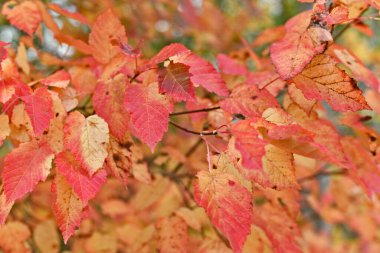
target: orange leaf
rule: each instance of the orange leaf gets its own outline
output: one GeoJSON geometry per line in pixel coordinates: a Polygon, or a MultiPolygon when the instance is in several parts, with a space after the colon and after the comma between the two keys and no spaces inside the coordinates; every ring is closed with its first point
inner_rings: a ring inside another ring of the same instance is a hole
{"type": "Polygon", "coordinates": [[[320,54],[313,59],[300,74],[293,78],[296,86],[301,89],[307,99],[325,100],[334,110],[341,111],[355,111],[363,109],[370,109],[361,91],[357,86],[356,82],[343,71],[338,68],[334,59],[329,56],[324,54],[320,54]]]}
{"type": "Polygon", "coordinates": [[[174,216],[169,218],[162,218],[156,222],[156,227],[159,235],[158,242],[158,248],[160,252],[165,253],[184,253],[188,252],[188,248],[189,238],[187,230],[187,224],[182,218],[177,216],[174,216]]]}

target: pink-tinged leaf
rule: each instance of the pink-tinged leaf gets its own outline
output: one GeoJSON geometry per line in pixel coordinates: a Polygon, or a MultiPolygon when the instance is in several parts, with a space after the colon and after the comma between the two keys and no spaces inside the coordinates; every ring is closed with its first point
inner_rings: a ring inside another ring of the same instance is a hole
{"type": "Polygon", "coordinates": [[[338,68],[334,59],[328,55],[324,54],[320,54],[313,59],[300,74],[293,78],[295,84],[303,93],[307,99],[325,100],[334,110],[341,111],[355,111],[365,109],[370,109],[360,89],[358,88],[355,80],[351,78],[343,71],[338,68]]]}
{"type": "Polygon", "coordinates": [[[218,54],[217,59],[219,68],[222,73],[234,75],[245,75],[247,72],[247,70],[245,66],[234,59],[224,54],[218,54]]]}
{"type": "Polygon", "coordinates": [[[300,73],[303,69],[312,59],[315,55],[321,53],[325,46],[319,41],[315,41],[312,35],[314,34],[308,30],[311,17],[311,11],[306,12],[303,12],[287,21],[285,26],[286,30],[286,36],[279,41],[272,44],[270,48],[271,59],[282,79],[286,80],[291,78],[300,73]]]}
{"type": "Polygon", "coordinates": [[[90,23],[85,16],[78,12],[70,12],[63,8],[57,4],[52,3],[48,3],[48,8],[68,18],[70,18],[78,21],[84,24],[89,25],[90,25],[90,23]]]}
{"type": "Polygon", "coordinates": [[[132,147],[134,144],[132,138],[129,136],[121,142],[111,136],[110,139],[110,143],[109,147],[108,156],[105,162],[105,167],[110,174],[117,178],[126,185],[129,174],[130,176],[130,172],[132,165],[133,154],[132,151],[132,147]]]}
{"type": "Polygon", "coordinates": [[[58,173],[57,174],[52,184],[52,191],[55,197],[53,207],[53,211],[56,217],[57,223],[59,228],[61,232],[65,243],[67,243],[68,239],[74,234],[76,229],[79,228],[80,223],[83,218],[85,218],[85,214],[84,210],[87,205],[83,204],[70,185],[63,176],[58,173]]]}
{"type": "Polygon", "coordinates": [[[3,142],[8,135],[9,137],[9,135],[11,131],[9,124],[9,119],[8,115],[4,114],[0,114],[0,147],[3,143],[3,142]]]}
{"type": "Polygon", "coordinates": [[[190,67],[189,71],[191,75],[191,80],[194,85],[199,85],[211,92],[213,92],[221,96],[228,96],[229,92],[224,81],[221,76],[211,64],[200,57],[190,52],[182,54],[169,58],[172,60],[186,65],[190,67]]]}
{"type": "Polygon", "coordinates": [[[69,73],[68,72],[64,70],[59,70],[61,71],[58,71],[53,74],[42,80],[41,79],[41,83],[47,86],[62,88],[66,88],[70,82],[71,78],[69,73]]]}
{"type": "Polygon", "coordinates": [[[346,48],[334,44],[331,48],[329,48],[338,59],[342,63],[351,71],[353,76],[357,79],[363,81],[367,86],[372,88],[377,91],[379,90],[379,86],[380,86],[379,80],[373,72],[364,65],[362,61],[346,48]]]}
{"type": "Polygon", "coordinates": [[[242,156],[242,162],[243,166],[249,169],[257,169],[261,170],[263,167],[262,158],[265,154],[265,147],[268,142],[262,139],[260,134],[251,123],[253,123],[249,120],[243,120],[233,125],[231,130],[233,134],[236,138],[235,146],[237,150],[239,150],[242,156]]]}
{"type": "Polygon", "coordinates": [[[23,197],[28,193],[31,192],[38,183],[46,179],[50,171],[52,164],[52,159],[54,158],[54,154],[50,148],[48,142],[34,140],[27,143],[23,143],[6,156],[2,176],[6,198],[8,203],[23,197]]]}
{"type": "Polygon", "coordinates": [[[36,89],[32,95],[26,96],[21,98],[25,104],[26,110],[31,120],[32,125],[34,131],[37,136],[42,134],[45,130],[49,129],[50,121],[54,116],[52,108],[53,105],[51,95],[46,87],[41,87],[36,89]]]}
{"type": "Polygon", "coordinates": [[[90,176],[92,176],[103,167],[104,161],[107,156],[107,148],[109,141],[109,132],[107,123],[103,119],[96,115],[92,115],[85,119],[83,115],[77,111],[75,111],[66,118],[64,129],[64,147],[72,152],[76,160],[79,161],[83,168],[87,171],[90,176]]]}
{"type": "Polygon", "coordinates": [[[120,74],[112,79],[105,81],[99,81],[96,87],[93,97],[93,102],[94,108],[97,114],[101,117],[108,123],[111,133],[121,141],[124,139],[128,130],[129,115],[124,106],[124,99],[125,89],[127,81],[124,75],[120,74]]]}
{"type": "Polygon", "coordinates": [[[184,46],[184,45],[177,43],[173,43],[167,46],[166,46],[162,49],[160,51],[157,55],[150,59],[149,63],[148,64],[149,66],[158,64],[162,62],[163,62],[171,57],[181,54],[188,53],[191,51],[184,46]]]}
{"type": "Polygon", "coordinates": [[[263,229],[268,237],[272,243],[273,247],[275,253],[300,253],[302,252],[300,244],[301,232],[299,228],[297,223],[283,210],[267,203],[262,206],[255,207],[253,213],[253,223],[263,229]]]}
{"type": "Polygon", "coordinates": [[[247,76],[247,81],[246,79],[247,84],[252,85],[256,85],[260,90],[265,89],[271,94],[276,97],[282,89],[283,90],[286,84],[286,82],[280,78],[280,77],[276,72],[272,71],[261,71],[259,72],[250,72],[247,76]]]}
{"type": "Polygon", "coordinates": [[[261,116],[262,112],[271,107],[280,107],[280,106],[275,97],[266,90],[265,89],[260,91],[256,86],[252,85],[240,85],[233,89],[233,90],[229,97],[221,101],[220,105],[223,109],[232,114],[241,114],[247,117],[257,116],[261,116]]]}
{"type": "Polygon", "coordinates": [[[109,9],[105,12],[99,16],[97,18],[93,26],[92,25],[92,30],[89,36],[89,44],[92,50],[92,54],[97,61],[103,64],[107,64],[114,57],[121,52],[119,47],[111,42],[120,40],[127,41],[127,39],[124,27],[120,22],[117,16],[109,9]]]}
{"type": "Polygon", "coordinates": [[[20,4],[16,5],[14,1],[9,1],[4,4],[2,10],[2,14],[7,17],[7,18],[12,25],[32,36],[37,28],[41,21],[41,15],[39,10],[37,6],[34,1],[25,1],[20,4]]]}
{"type": "Polygon", "coordinates": [[[162,218],[156,222],[155,226],[158,232],[158,246],[159,252],[166,253],[185,253],[189,252],[189,237],[187,229],[188,228],[186,223],[181,217],[177,216],[166,218],[162,218]]]}
{"type": "Polygon", "coordinates": [[[3,191],[1,191],[0,198],[0,227],[5,224],[5,222],[14,204],[14,201],[10,201],[10,202],[6,200],[6,197],[3,191]]]}
{"type": "Polygon", "coordinates": [[[317,102],[315,99],[310,100],[304,97],[304,96],[301,90],[299,89],[292,83],[293,84],[288,85],[288,93],[291,100],[295,103],[303,110],[304,110],[307,115],[311,115],[310,114],[317,102]]]}
{"type": "Polygon", "coordinates": [[[9,99],[10,101],[11,97],[15,94],[15,88],[11,81],[5,80],[0,80],[0,103],[6,103],[9,99]]]}
{"type": "Polygon", "coordinates": [[[67,151],[63,151],[56,156],[55,163],[59,172],[65,177],[66,181],[70,184],[76,194],[80,199],[85,204],[97,194],[103,184],[105,183],[107,174],[106,174],[105,170],[102,169],[96,172],[92,177],[88,176],[87,172],[74,157],[71,153],[67,151]]]}
{"type": "Polygon", "coordinates": [[[190,79],[191,75],[189,72],[189,66],[179,63],[175,63],[171,62],[168,66],[164,68],[159,70],[158,77],[159,88],[159,92],[167,94],[173,97],[177,102],[182,100],[187,101],[195,101],[195,97],[194,88],[192,83],[190,79]]]}
{"type": "Polygon", "coordinates": [[[138,85],[131,85],[127,87],[125,99],[125,108],[130,113],[133,124],[138,138],[149,146],[152,151],[158,142],[162,139],[163,135],[168,129],[169,114],[173,111],[173,103],[164,96],[158,93],[158,87],[156,83],[153,83],[148,86],[138,85]]]}
{"type": "Polygon", "coordinates": [[[208,171],[202,171],[198,172],[196,180],[194,184],[194,198],[197,204],[205,209],[206,212],[215,227],[219,229],[228,239],[234,252],[237,253],[241,252],[248,234],[250,233],[252,221],[252,197],[250,192],[245,187],[241,185],[235,177],[231,174],[220,172],[217,170],[213,170],[211,175],[208,171]]]}
{"type": "Polygon", "coordinates": [[[349,21],[349,10],[347,7],[343,6],[338,6],[334,8],[333,8],[330,13],[326,16],[325,20],[329,26],[330,25],[339,24],[343,22],[349,21]]]}

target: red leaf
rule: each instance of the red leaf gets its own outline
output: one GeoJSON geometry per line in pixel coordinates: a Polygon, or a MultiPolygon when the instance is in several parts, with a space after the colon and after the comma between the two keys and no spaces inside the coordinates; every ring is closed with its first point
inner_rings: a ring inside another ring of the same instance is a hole
{"type": "Polygon", "coordinates": [[[195,96],[193,84],[190,80],[191,76],[189,72],[189,67],[183,64],[179,63],[175,63],[171,62],[168,66],[160,70],[159,71],[158,79],[159,87],[159,93],[165,93],[173,97],[177,102],[182,100],[187,101],[195,101],[195,96]]]}
{"type": "Polygon", "coordinates": [[[261,170],[263,167],[262,162],[262,158],[265,154],[265,145],[269,143],[262,139],[259,133],[252,124],[252,120],[244,120],[237,123],[232,126],[232,132],[236,139],[235,145],[236,149],[240,151],[242,155],[242,162],[243,166],[249,169],[257,169],[261,170]]]}
{"type": "Polygon", "coordinates": [[[52,190],[55,198],[53,206],[53,210],[56,217],[58,226],[62,233],[65,244],[68,240],[74,233],[76,229],[79,228],[80,223],[83,218],[85,218],[84,208],[86,207],[75,193],[71,186],[67,182],[63,176],[58,173],[55,178],[52,184],[52,190]]]}
{"type": "Polygon", "coordinates": [[[232,114],[241,114],[247,117],[257,116],[261,116],[262,112],[266,109],[270,107],[280,107],[280,106],[275,97],[270,94],[267,90],[259,90],[256,86],[252,85],[240,85],[235,88],[232,92],[229,97],[221,101],[220,105],[223,109],[232,114]]]}
{"type": "Polygon", "coordinates": [[[169,58],[176,62],[182,63],[189,66],[190,66],[190,74],[192,74],[191,79],[192,83],[196,85],[200,85],[207,89],[208,91],[213,92],[221,96],[228,96],[229,92],[224,81],[221,76],[210,63],[190,52],[182,54],[169,58]]]}
{"type": "Polygon", "coordinates": [[[162,48],[158,54],[152,58],[150,60],[148,64],[149,66],[158,64],[170,58],[171,57],[181,54],[190,52],[191,51],[184,46],[184,45],[177,43],[173,43],[169,45],[162,48]]]}
{"type": "Polygon", "coordinates": [[[97,114],[101,117],[108,123],[111,133],[121,141],[124,139],[128,130],[129,119],[129,115],[125,108],[123,104],[124,100],[125,88],[127,80],[125,79],[124,75],[120,74],[114,78],[106,81],[99,81],[94,92],[93,98],[93,102],[94,108],[97,114]]]}
{"type": "Polygon", "coordinates": [[[16,5],[12,0],[3,5],[2,14],[6,16],[10,23],[14,26],[25,32],[31,36],[32,36],[41,21],[41,15],[37,6],[33,1],[25,1],[20,4],[16,5]]]}
{"type": "Polygon", "coordinates": [[[37,136],[42,134],[43,132],[49,128],[50,121],[54,116],[52,108],[53,105],[51,95],[46,87],[41,87],[36,89],[32,95],[21,97],[25,104],[25,108],[31,120],[32,125],[34,131],[37,136]]]}
{"type": "Polygon", "coordinates": [[[164,133],[167,131],[168,127],[169,114],[173,109],[173,104],[164,96],[159,94],[157,84],[152,84],[148,86],[138,85],[131,85],[127,87],[125,99],[125,108],[130,113],[132,121],[136,131],[137,137],[147,144],[153,152],[156,145],[162,138],[164,133]]]}
{"type": "Polygon", "coordinates": [[[234,252],[241,252],[247,236],[250,233],[252,221],[252,205],[251,201],[252,197],[250,192],[236,180],[233,175],[226,173],[221,173],[216,170],[213,170],[211,175],[209,171],[202,171],[198,172],[196,180],[194,184],[194,196],[196,203],[205,209],[207,214],[213,223],[220,231],[226,235],[230,242],[234,252]]]}
{"type": "Polygon", "coordinates": [[[69,73],[68,72],[64,70],[59,70],[61,71],[58,71],[53,74],[42,80],[41,79],[41,83],[47,86],[63,88],[66,88],[70,82],[71,78],[69,73]]]}
{"type": "Polygon", "coordinates": [[[126,42],[127,39],[124,27],[120,22],[117,16],[109,9],[105,12],[99,16],[97,18],[93,26],[92,25],[92,30],[89,36],[89,44],[91,47],[94,58],[99,62],[103,64],[107,64],[114,56],[121,52],[118,46],[113,45],[112,40],[116,40],[117,41],[121,40],[126,42]]]}
{"type": "Polygon", "coordinates": [[[222,73],[224,73],[234,75],[244,75],[248,72],[247,71],[246,67],[242,64],[238,62],[234,59],[224,54],[218,54],[217,58],[218,64],[219,67],[222,73]]]}
{"type": "Polygon", "coordinates": [[[96,172],[92,177],[88,176],[87,172],[74,157],[71,153],[67,151],[63,151],[56,156],[55,163],[58,170],[63,176],[71,186],[76,194],[80,199],[85,204],[97,194],[101,186],[105,183],[107,174],[103,169],[96,172]]]}
{"type": "Polygon", "coordinates": [[[4,169],[2,175],[5,195],[8,203],[25,196],[29,192],[33,191],[38,182],[43,181],[47,178],[51,168],[51,163],[54,155],[47,142],[34,140],[27,143],[23,143],[6,156],[5,160],[4,169]]]}
{"type": "Polygon", "coordinates": [[[303,12],[287,21],[285,25],[286,31],[285,37],[279,41],[272,44],[270,48],[271,59],[282,79],[286,80],[291,78],[300,73],[303,69],[311,60],[315,55],[322,52],[325,46],[321,42],[315,41],[308,29],[310,23],[311,13],[312,12],[308,11],[307,12],[303,12]]]}

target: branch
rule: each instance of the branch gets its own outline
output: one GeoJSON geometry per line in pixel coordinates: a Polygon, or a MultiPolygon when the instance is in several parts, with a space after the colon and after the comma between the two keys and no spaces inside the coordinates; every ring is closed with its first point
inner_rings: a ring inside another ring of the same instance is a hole
{"type": "Polygon", "coordinates": [[[345,175],[347,174],[347,170],[345,169],[340,169],[342,170],[330,171],[324,171],[322,170],[308,176],[298,179],[298,183],[302,183],[306,181],[312,180],[317,178],[322,177],[336,175],[345,175]]]}
{"type": "MultiPolygon", "coordinates": [[[[190,148],[185,154],[185,156],[186,158],[191,156],[196,150],[200,145],[202,143],[202,139],[200,137],[197,142],[191,147],[190,148]]],[[[183,164],[182,162],[178,163],[171,173],[176,174],[178,172],[183,165],[183,164]]],[[[182,177],[182,175],[180,175],[177,177],[182,177]]]]}
{"type": "Polygon", "coordinates": [[[212,135],[217,135],[218,133],[218,131],[216,130],[211,131],[213,132],[206,131],[198,132],[190,130],[179,125],[171,121],[169,121],[169,123],[179,129],[180,129],[185,132],[201,136],[212,135]]]}
{"type": "Polygon", "coordinates": [[[179,112],[171,113],[170,116],[184,115],[189,114],[204,112],[206,112],[220,109],[220,108],[218,105],[217,107],[205,108],[204,109],[192,110],[179,112]]]}

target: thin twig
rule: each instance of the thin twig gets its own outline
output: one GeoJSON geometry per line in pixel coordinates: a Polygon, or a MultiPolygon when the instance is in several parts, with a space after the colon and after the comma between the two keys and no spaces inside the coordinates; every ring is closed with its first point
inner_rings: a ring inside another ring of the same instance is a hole
{"type": "Polygon", "coordinates": [[[205,112],[216,110],[220,109],[220,107],[218,106],[216,107],[207,108],[195,110],[184,111],[172,113],[169,115],[172,116],[183,115],[196,113],[205,112]]]}
{"type": "Polygon", "coordinates": [[[306,181],[312,180],[320,177],[336,175],[343,175],[347,174],[347,170],[345,169],[340,169],[342,170],[330,171],[319,171],[313,174],[299,179],[298,182],[298,183],[302,183],[306,181]]]}
{"type": "Polygon", "coordinates": [[[183,131],[189,133],[201,136],[212,135],[217,135],[218,133],[218,131],[216,130],[210,131],[212,132],[206,131],[198,132],[190,130],[179,125],[171,121],[169,121],[170,124],[183,131]]]}

